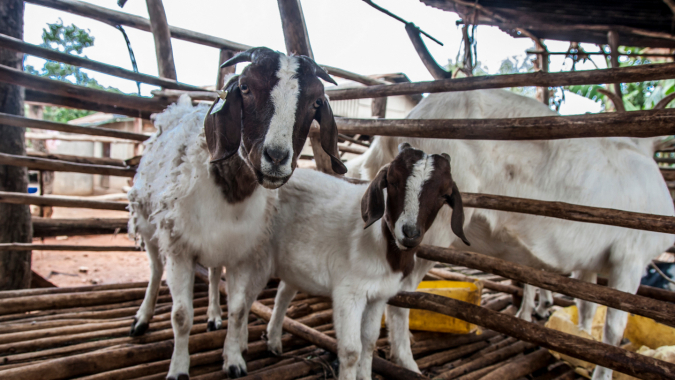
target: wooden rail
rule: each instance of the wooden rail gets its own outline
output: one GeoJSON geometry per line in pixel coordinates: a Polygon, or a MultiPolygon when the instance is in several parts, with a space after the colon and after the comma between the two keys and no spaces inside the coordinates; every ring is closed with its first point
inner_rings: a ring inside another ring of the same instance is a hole
{"type": "Polygon", "coordinates": [[[199,87],[181,83],[168,79],[160,78],[150,75],[139,73],[78,56],[68,54],[27,43],[15,38],[0,33],[0,47],[43,58],[89,69],[103,73],[135,81],[163,87],[167,88],[185,90],[193,90],[198,91],[203,89],[199,87]]]}
{"type": "Polygon", "coordinates": [[[61,171],[70,172],[74,172],[90,174],[108,175],[126,177],[134,177],[136,170],[132,168],[123,168],[115,166],[97,165],[73,163],[64,161],[38,158],[6,154],[0,152],[0,165],[23,166],[33,170],[61,171]]]}
{"type": "Polygon", "coordinates": [[[660,301],[585,282],[495,258],[486,255],[449,248],[444,248],[422,245],[417,252],[417,256],[429,260],[464,266],[495,274],[580,299],[589,301],[650,318],[670,326],[675,326],[675,304],[660,301]]]}
{"type": "Polygon", "coordinates": [[[70,97],[58,95],[43,91],[25,88],[25,100],[27,101],[49,105],[86,110],[105,113],[124,115],[131,117],[136,117],[149,120],[155,111],[147,111],[108,104],[105,104],[93,101],[87,101],[70,97]]]}
{"type": "Polygon", "coordinates": [[[621,348],[554,330],[501,313],[468,303],[432,294],[405,292],[401,292],[390,300],[389,304],[400,307],[428,310],[451,316],[552,350],[606,367],[642,379],[650,380],[665,379],[675,379],[675,364],[670,363],[628,351],[621,348]]]}
{"type": "Polygon", "coordinates": [[[61,219],[32,217],[33,231],[33,237],[77,236],[82,235],[96,235],[122,233],[127,233],[128,218],[91,218],[69,219],[61,219]]]}
{"type": "Polygon", "coordinates": [[[522,74],[499,75],[449,79],[421,82],[401,83],[344,89],[329,89],[325,92],[333,100],[341,100],[418,94],[500,88],[537,86],[542,87],[553,87],[590,84],[621,83],[637,82],[675,78],[675,63],[664,63],[618,68],[554,73],[538,72],[522,74]]]}
{"type": "Polygon", "coordinates": [[[17,243],[0,243],[0,251],[27,251],[31,250],[42,251],[79,251],[94,252],[101,251],[116,252],[139,251],[144,251],[140,247],[130,246],[102,246],[80,245],[41,244],[17,243]]]}
{"type": "Polygon", "coordinates": [[[373,135],[452,139],[491,140],[537,140],[620,136],[631,137],[649,137],[675,134],[675,110],[642,111],[566,116],[491,119],[363,119],[335,118],[340,133],[373,135]]]}
{"type": "Polygon", "coordinates": [[[59,207],[84,208],[107,210],[127,211],[128,202],[122,202],[104,201],[96,200],[90,200],[85,198],[67,197],[63,197],[47,195],[42,196],[22,193],[0,191],[0,203],[22,204],[59,207]]]}
{"type": "Polygon", "coordinates": [[[98,127],[87,127],[54,122],[27,118],[20,116],[3,113],[0,112],[0,123],[6,125],[17,127],[25,128],[49,130],[72,133],[77,133],[87,135],[109,137],[124,139],[142,142],[148,139],[150,136],[142,134],[122,131],[98,127]]]}
{"type": "Polygon", "coordinates": [[[155,99],[137,96],[125,95],[86,87],[40,77],[6,66],[0,64],[0,82],[8,83],[52,94],[89,102],[99,103],[115,107],[122,107],[136,110],[152,112],[161,112],[169,104],[161,99],[155,99]]]}

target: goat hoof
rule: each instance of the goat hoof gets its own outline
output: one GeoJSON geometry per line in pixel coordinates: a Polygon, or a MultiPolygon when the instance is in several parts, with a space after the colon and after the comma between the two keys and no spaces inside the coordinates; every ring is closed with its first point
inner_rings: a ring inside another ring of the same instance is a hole
{"type": "Polygon", "coordinates": [[[148,323],[144,323],[138,324],[138,319],[134,317],[129,336],[130,335],[131,337],[135,337],[143,335],[148,329],[149,328],[149,324],[148,323]]]}
{"type": "Polygon", "coordinates": [[[222,326],[222,322],[218,321],[208,321],[207,324],[207,332],[215,331],[220,330],[222,326]]]}
{"type": "Polygon", "coordinates": [[[247,372],[246,370],[235,365],[232,365],[228,367],[228,376],[231,378],[237,378],[245,376],[247,376],[247,372]]]}
{"type": "Polygon", "coordinates": [[[187,374],[179,374],[177,378],[173,377],[167,377],[166,380],[189,380],[189,375],[187,374]]]}

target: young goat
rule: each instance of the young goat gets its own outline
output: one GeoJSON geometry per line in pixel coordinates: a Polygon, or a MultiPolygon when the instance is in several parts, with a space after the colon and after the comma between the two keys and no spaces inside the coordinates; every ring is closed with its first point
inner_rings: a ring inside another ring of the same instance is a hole
{"type": "Polygon", "coordinates": [[[337,157],[337,129],[319,77],[332,82],[331,78],[310,58],[287,56],[265,48],[254,48],[231,59],[224,66],[247,61],[253,63],[229,81],[219,100],[210,108],[203,106],[192,107],[189,97],[183,97],[155,119],[159,131],[149,141],[129,195],[131,216],[129,231],[140,236],[150,257],[152,273],[146,295],[132,326],[131,335],[139,335],[146,331],[153,314],[164,262],[168,265],[167,280],[173,298],[172,319],[175,341],[168,379],[187,379],[189,367],[188,336],[193,322],[192,293],[195,263],[210,267],[208,330],[220,328],[221,322],[218,285],[223,265],[227,266],[228,306],[229,320],[224,368],[232,378],[247,374],[241,351],[247,344],[246,318],[252,303],[266,282],[254,274],[266,262],[261,249],[269,237],[269,224],[277,206],[277,191],[291,176],[313,120],[319,121],[321,145],[331,157],[334,171],[342,174],[347,170],[337,157]]]}
{"type": "Polygon", "coordinates": [[[268,347],[273,353],[281,354],[282,322],[287,308],[298,290],[313,294],[332,297],[340,367],[340,379],[371,379],[372,356],[379,333],[381,320],[386,302],[400,290],[402,279],[413,271],[416,250],[429,230],[446,227],[432,225],[439,211],[452,212],[452,230],[466,242],[462,229],[464,217],[460,194],[451,177],[450,158],[447,154],[429,155],[404,143],[393,162],[381,169],[370,185],[356,185],[312,170],[300,170],[279,192],[279,210],[272,223],[273,231],[269,247],[270,273],[282,279],[275,302],[272,318],[268,326],[268,347]]]}
{"type": "MultiPolygon", "coordinates": [[[[454,178],[463,191],[563,202],[669,216],[675,215],[672,198],[653,158],[655,139],[637,139],[614,137],[531,141],[485,141],[475,140],[405,139],[414,146],[429,152],[446,152],[453,155],[454,178]]],[[[630,293],[636,293],[644,269],[651,260],[673,244],[674,235],[605,225],[585,223],[525,214],[471,208],[467,210],[466,234],[474,244],[471,250],[528,266],[566,273],[574,272],[578,279],[594,282],[598,272],[608,277],[610,287],[630,293]]],[[[541,102],[502,90],[479,90],[475,91],[431,94],[410,112],[409,118],[426,119],[531,117],[557,115],[541,102]]],[[[410,349],[407,309],[388,307],[387,314],[392,360],[412,370],[418,370],[410,349]]],[[[378,136],[366,153],[349,166],[354,175],[371,178],[396,154],[396,147],[404,138],[378,136]]],[[[620,343],[628,316],[621,310],[608,309],[602,342],[614,345],[620,343]]],[[[404,290],[414,290],[424,275],[435,263],[425,260],[417,260],[414,272],[404,280],[404,290]]],[[[596,305],[580,301],[579,326],[589,332],[596,305]]],[[[433,236],[444,246],[466,247],[447,232],[440,230],[442,236],[433,236]]],[[[611,379],[611,370],[597,366],[593,380],[611,379]]],[[[526,308],[533,303],[534,287],[526,286],[523,304],[526,308]]],[[[521,317],[529,317],[530,311],[521,311],[521,317]]]]}

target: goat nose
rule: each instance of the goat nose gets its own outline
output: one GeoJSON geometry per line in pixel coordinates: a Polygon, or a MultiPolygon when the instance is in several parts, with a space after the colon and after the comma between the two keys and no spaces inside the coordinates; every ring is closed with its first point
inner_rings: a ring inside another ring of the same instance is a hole
{"type": "Polygon", "coordinates": [[[273,148],[265,148],[264,153],[265,159],[269,162],[275,165],[282,165],[286,163],[290,155],[288,150],[273,148]]]}
{"type": "Polygon", "coordinates": [[[420,230],[417,226],[413,225],[404,225],[402,228],[403,235],[407,238],[410,239],[415,239],[419,237],[420,235],[420,230]]]}

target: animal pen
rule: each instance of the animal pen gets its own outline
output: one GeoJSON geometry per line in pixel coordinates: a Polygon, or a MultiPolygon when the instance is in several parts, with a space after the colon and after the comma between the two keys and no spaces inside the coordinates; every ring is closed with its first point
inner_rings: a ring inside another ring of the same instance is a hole
{"type": "MultiPolygon", "coordinates": [[[[483,333],[462,335],[415,331],[412,349],[423,376],[386,361],[387,341],[380,338],[372,370],[383,379],[460,379],[579,379],[573,368],[554,358],[547,349],[578,358],[642,379],[675,379],[675,365],[615,347],[514,318],[514,307],[524,290],[504,280],[529,284],[564,295],[554,299],[555,305],[570,306],[574,297],[632,313],[675,327],[675,293],[642,285],[635,295],[479,254],[450,248],[421,246],[418,257],[443,263],[428,274],[428,280],[482,281],[484,288],[481,306],[431,294],[405,291],[389,301],[394,306],[434,311],[479,325],[483,333]]],[[[427,82],[391,83],[324,65],[330,74],[364,84],[364,88],[326,89],[332,101],[373,98],[373,119],[336,118],[342,141],[352,142],[355,135],[491,140],[540,140],[619,136],[640,137],[675,135],[675,110],[665,108],[675,95],[669,95],[651,111],[617,112],[591,115],[505,119],[403,120],[385,119],[382,110],[388,96],[529,86],[539,86],[544,93],[550,87],[580,84],[614,84],[675,78],[675,63],[659,63],[619,69],[617,44],[675,48],[675,34],[670,33],[671,16],[661,16],[668,26],[645,23],[636,12],[636,22],[628,26],[614,14],[603,19],[608,25],[572,23],[573,12],[558,25],[532,20],[546,10],[542,3],[567,11],[566,5],[577,1],[520,1],[531,7],[531,14],[504,1],[422,0],[430,5],[460,13],[466,23],[497,25],[515,35],[535,38],[541,62],[546,62],[548,53],[538,39],[552,38],[605,44],[610,37],[612,68],[587,71],[548,73],[545,63],[537,73],[453,78],[436,64],[424,46],[417,29],[406,26],[418,53],[436,80],[427,82]]],[[[128,338],[129,324],[144,295],[147,282],[67,288],[46,287],[0,292],[0,379],[164,379],[173,347],[170,316],[171,297],[166,286],[161,287],[155,315],[147,335],[128,338]]],[[[119,114],[148,119],[186,92],[194,99],[215,100],[218,94],[177,82],[172,60],[170,37],[220,49],[221,63],[250,46],[167,25],[161,0],[147,0],[150,20],[73,0],[26,0],[31,3],[92,18],[111,25],[123,25],[154,33],[160,77],[150,76],[31,45],[10,36],[0,35],[0,47],[162,87],[152,98],[125,95],[53,81],[0,64],[0,81],[25,88],[25,99],[60,106],[119,114]]],[[[251,309],[247,358],[250,379],[321,379],[332,372],[330,365],[336,352],[330,299],[300,293],[294,300],[284,322],[283,344],[288,353],[280,357],[268,353],[263,333],[270,316],[278,282],[271,281],[251,309]]],[[[565,203],[463,192],[464,206],[535,215],[674,234],[675,218],[565,203]]],[[[207,273],[202,267],[196,276],[203,281],[194,285],[195,323],[190,333],[191,376],[196,379],[221,379],[221,353],[226,329],[206,333],[207,273]]],[[[22,166],[32,170],[73,172],[133,178],[138,161],[66,157],[39,158],[0,153],[0,165],[22,166]]],[[[126,232],[127,219],[53,219],[33,217],[33,237],[70,236],[126,232]]],[[[142,143],[149,137],[143,134],[35,120],[2,113],[0,124],[13,127],[59,131],[142,143]]],[[[287,52],[312,57],[309,39],[298,0],[278,0],[287,52]]],[[[27,205],[87,208],[105,210],[126,210],[126,203],[1,192],[0,202],[27,205]]],[[[0,244],[2,253],[37,250],[130,251],[134,247],[53,245],[12,242],[0,244]]],[[[313,150],[317,169],[331,173],[330,160],[320,148],[313,150]]],[[[671,12],[672,2],[650,1],[644,8],[671,12]]],[[[661,169],[666,181],[675,181],[675,170],[661,169]]],[[[220,282],[222,309],[226,310],[225,282],[220,282]]],[[[222,88],[228,68],[220,70],[217,88],[222,88]]],[[[310,133],[312,147],[320,146],[316,135],[310,133]]]]}

